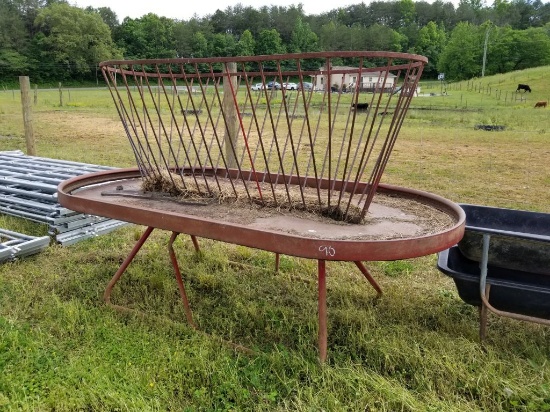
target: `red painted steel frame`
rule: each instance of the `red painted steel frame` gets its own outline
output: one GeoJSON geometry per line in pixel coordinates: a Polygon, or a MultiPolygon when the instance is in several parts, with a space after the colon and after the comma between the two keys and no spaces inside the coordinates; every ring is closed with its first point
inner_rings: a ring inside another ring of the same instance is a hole
{"type": "Polygon", "coordinates": [[[195,249],[199,250],[197,236],[265,250],[280,254],[316,259],[318,263],[318,278],[319,356],[321,361],[325,361],[327,353],[326,260],[353,261],[378,294],[383,292],[361,261],[394,260],[422,256],[446,249],[457,243],[464,236],[465,214],[459,206],[443,198],[429,193],[386,185],[379,185],[379,191],[425,202],[455,217],[456,224],[435,234],[387,240],[348,240],[309,238],[271,230],[252,228],[239,224],[204,218],[147,206],[147,202],[120,202],[120,198],[115,199],[109,196],[97,196],[97,192],[102,184],[123,184],[127,181],[141,178],[139,171],[135,168],[95,173],[73,178],[61,183],[58,188],[58,198],[61,205],[76,211],[122,220],[148,227],[113,277],[106,289],[104,297],[108,304],[120,308],[110,303],[110,294],[112,289],[155,228],[172,231],[169,246],[169,252],[188,322],[195,328],[178,264],[172,245],[179,233],[191,234],[195,249]],[[89,195],[88,189],[95,190],[95,195],[89,195]]]}

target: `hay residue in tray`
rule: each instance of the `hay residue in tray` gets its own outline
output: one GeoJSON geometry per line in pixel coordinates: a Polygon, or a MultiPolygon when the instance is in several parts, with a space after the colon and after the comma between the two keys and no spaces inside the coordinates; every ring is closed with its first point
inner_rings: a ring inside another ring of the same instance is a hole
{"type": "MultiPolygon", "coordinates": [[[[282,184],[273,185],[263,182],[247,181],[200,175],[182,175],[166,171],[143,177],[142,191],[161,193],[173,197],[177,200],[202,202],[207,201],[220,204],[253,204],[278,210],[301,211],[316,214],[338,221],[356,224],[364,223],[364,215],[360,206],[349,202],[348,194],[343,194],[339,202],[339,191],[331,192],[330,205],[327,191],[323,190],[318,193],[316,189],[282,184]]],[[[355,197],[359,200],[359,194],[355,197]]]]}

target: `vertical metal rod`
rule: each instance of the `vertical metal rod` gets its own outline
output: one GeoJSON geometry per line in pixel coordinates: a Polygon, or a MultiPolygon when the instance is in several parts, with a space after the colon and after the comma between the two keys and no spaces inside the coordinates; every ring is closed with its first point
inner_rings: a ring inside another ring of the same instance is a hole
{"type": "Polygon", "coordinates": [[[326,280],[326,261],[318,259],[318,321],[319,325],[318,336],[318,344],[319,356],[321,363],[325,362],[327,355],[327,323],[326,280]]]}
{"type": "MultiPolygon", "coordinates": [[[[480,342],[483,342],[485,340],[486,336],[487,325],[488,309],[487,307],[482,300],[481,304],[479,308],[480,322],[480,327],[479,332],[480,342]]],[[[490,285],[486,285],[486,294],[485,296],[487,300],[489,299],[490,287],[492,285],[488,284],[490,285]]]]}
{"type": "Polygon", "coordinates": [[[280,263],[280,255],[281,254],[277,253],[275,255],[275,272],[277,272],[279,271],[280,263]]]}
{"type": "Polygon", "coordinates": [[[487,269],[488,263],[488,257],[490,240],[491,234],[483,233],[482,253],[480,265],[480,294],[485,297],[485,292],[487,276],[488,268],[487,269]]]}

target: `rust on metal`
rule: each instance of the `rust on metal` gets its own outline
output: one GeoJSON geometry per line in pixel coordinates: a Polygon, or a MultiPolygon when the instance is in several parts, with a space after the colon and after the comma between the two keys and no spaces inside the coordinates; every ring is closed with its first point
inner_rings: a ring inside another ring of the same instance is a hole
{"type": "Polygon", "coordinates": [[[194,206],[167,200],[161,197],[145,199],[121,196],[103,196],[101,192],[112,190],[119,184],[130,190],[137,190],[142,182],[139,169],[121,169],[116,171],[94,173],[67,180],[59,186],[58,198],[61,204],[72,209],[122,220],[137,224],[251,247],[298,257],[338,261],[367,261],[405,259],[434,253],[456,244],[463,236],[465,217],[463,210],[456,204],[436,195],[416,190],[381,184],[378,188],[378,194],[392,200],[393,204],[379,204],[376,196],[365,224],[355,224],[339,222],[330,219],[321,219],[312,214],[286,215],[263,208],[236,208],[232,205],[218,204],[194,206]],[[416,210],[403,208],[409,204],[421,206],[420,212],[427,211],[424,217],[417,215],[416,210]],[[441,219],[446,223],[437,230],[434,223],[441,219]]]}
{"type": "Polygon", "coordinates": [[[170,59],[103,62],[101,67],[147,188],[152,191],[163,191],[183,197],[197,197],[223,199],[239,199],[276,208],[311,210],[345,222],[360,222],[365,218],[416,89],[426,58],[409,53],[367,52],[315,53],[204,59],[170,59]],[[310,193],[305,193],[303,184],[293,184],[290,180],[312,181],[310,193]],[[204,169],[213,169],[212,179],[205,179],[204,169]],[[361,112],[352,109],[359,104],[369,109],[361,112]],[[297,90],[287,89],[286,83],[295,82],[297,90]],[[321,182],[328,182],[327,191],[321,188],[321,182]],[[359,190],[359,182],[367,182],[359,190]],[[337,181],[345,183],[335,188],[337,181]]]}
{"type": "Polygon", "coordinates": [[[109,304],[111,290],[154,229],[171,231],[169,252],[188,322],[194,325],[185,290],[172,244],[179,233],[191,235],[195,249],[199,251],[198,236],[275,252],[275,269],[279,269],[279,254],[315,259],[318,263],[318,345],[321,362],[327,357],[326,261],[353,261],[379,295],[383,292],[362,261],[405,259],[435,253],[456,244],[464,234],[465,214],[459,206],[436,195],[380,183],[427,59],[417,55],[389,52],[356,51],[192,59],[169,59],[103,62],[101,67],[136,160],[138,168],[96,173],[67,180],[58,186],[59,203],[71,209],[127,221],[146,226],[146,230],[107,287],[104,298],[109,304]]]}

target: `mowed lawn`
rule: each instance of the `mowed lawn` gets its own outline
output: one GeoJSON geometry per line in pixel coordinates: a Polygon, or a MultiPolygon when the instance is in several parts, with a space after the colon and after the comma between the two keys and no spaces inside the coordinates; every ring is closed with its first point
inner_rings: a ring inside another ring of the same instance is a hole
{"type": "MultiPolygon", "coordinates": [[[[550,328],[491,316],[485,345],[479,343],[477,310],[460,301],[452,281],[435,269],[436,255],[403,261],[366,263],[385,292],[380,299],[353,265],[342,261],[327,264],[329,349],[327,363],[320,365],[317,358],[317,303],[316,262],[283,255],[279,272],[274,272],[274,256],[267,252],[200,239],[202,253],[196,254],[189,236],[181,235],[175,245],[198,331],[187,326],[167,253],[168,232],[155,231],[114,291],[112,300],[139,311],[124,314],[106,307],[102,299],[105,286],[145,228],[133,226],[67,247],[53,245],[39,255],[0,265],[0,410],[55,411],[93,410],[262,411],[550,411],[550,328]]],[[[426,190],[458,202],[550,212],[550,108],[533,108],[535,101],[550,99],[550,88],[543,83],[548,67],[446,86],[447,95],[441,96],[441,83],[423,83],[421,95],[414,99],[382,182],[426,190]],[[513,95],[518,82],[531,84],[532,94],[513,95]],[[488,132],[476,125],[503,125],[505,130],[488,132]]],[[[37,155],[120,167],[133,166],[134,158],[107,90],[65,90],[61,107],[58,90],[39,91],[34,113],[37,155]]],[[[26,150],[18,91],[0,91],[0,150],[26,150]]],[[[36,235],[48,232],[44,226],[0,215],[0,227],[36,235]]]]}

